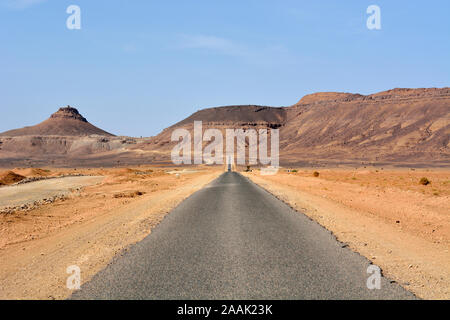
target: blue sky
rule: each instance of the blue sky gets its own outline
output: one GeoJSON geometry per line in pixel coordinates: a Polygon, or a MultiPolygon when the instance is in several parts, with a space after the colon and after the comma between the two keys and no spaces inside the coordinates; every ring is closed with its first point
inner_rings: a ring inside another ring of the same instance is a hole
{"type": "Polygon", "coordinates": [[[92,123],[117,135],[150,136],[202,108],[235,104],[255,104],[285,106],[293,104],[306,94],[321,91],[341,91],[367,94],[398,87],[450,87],[450,1],[399,1],[361,0],[336,1],[215,0],[193,1],[105,0],[0,0],[0,105],[2,117],[0,131],[35,124],[45,119],[59,107],[69,104],[76,107],[92,123]],[[66,28],[67,7],[73,3],[81,8],[81,30],[70,30],[66,28]],[[381,7],[381,30],[367,30],[367,7],[373,3],[381,7]]]}

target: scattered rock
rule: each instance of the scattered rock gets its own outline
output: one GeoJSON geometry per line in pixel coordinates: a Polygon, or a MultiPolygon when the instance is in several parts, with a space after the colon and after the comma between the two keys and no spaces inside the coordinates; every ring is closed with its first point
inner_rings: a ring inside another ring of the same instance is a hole
{"type": "Polygon", "coordinates": [[[124,192],[118,193],[113,195],[114,198],[134,198],[138,196],[144,195],[145,193],[146,192],[136,191],[131,191],[129,192],[124,192]]]}
{"type": "Polygon", "coordinates": [[[33,210],[43,205],[53,203],[57,201],[63,201],[67,199],[66,195],[60,194],[62,195],[56,195],[50,198],[46,198],[41,200],[35,201],[31,203],[23,204],[16,206],[9,206],[0,208],[0,214],[2,214],[6,215],[21,211],[25,212],[33,210]]]}

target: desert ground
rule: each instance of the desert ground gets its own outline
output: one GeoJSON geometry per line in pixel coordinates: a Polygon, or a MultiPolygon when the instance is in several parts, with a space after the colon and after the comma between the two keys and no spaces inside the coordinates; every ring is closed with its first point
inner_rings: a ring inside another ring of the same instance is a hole
{"type": "Polygon", "coordinates": [[[256,170],[243,174],[300,212],[305,214],[332,232],[344,244],[367,258],[382,269],[383,274],[424,299],[450,299],[450,169],[401,169],[369,168],[335,169],[293,168],[280,170],[277,175],[263,176],[256,170]],[[429,180],[429,184],[424,185],[419,182],[424,177],[429,180]]]}
{"type": "MultiPolygon", "coordinates": [[[[165,215],[185,199],[220,175],[224,168],[207,166],[187,167],[136,166],[138,167],[84,169],[22,168],[0,171],[0,254],[0,299],[65,299],[72,293],[66,286],[67,266],[78,265],[82,271],[82,284],[88,281],[131,245],[143,239],[161,222],[165,215]]],[[[263,176],[257,169],[247,173],[245,168],[236,168],[244,175],[301,213],[305,214],[329,230],[346,246],[361,254],[380,267],[385,275],[423,299],[450,299],[450,293],[450,170],[446,169],[344,168],[293,168],[281,168],[276,175],[263,176]],[[428,185],[421,184],[420,179],[428,178],[428,185]]]]}
{"type": "Polygon", "coordinates": [[[0,172],[0,180],[5,184],[13,183],[19,176],[38,181],[0,188],[0,202],[5,205],[4,199],[10,189],[22,188],[21,205],[17,205],[17,197],[11,197],[15,204],[0,210],[0,299],[64,299],[72,293],[66,286],[67,276],[66,267],[77,264],[81,270],[82,283],[86,282],[96,273],[107,265],[115,255],[125,250],[128,246],[141,240],[162,220],[167,213],[184,199],[219,175],[222,170],[198,168],[160,168],[142,166],[137,168],[91,169],[17,169],[0,172]],[[73,179],[83,179],[82,183],[73,179]]]}

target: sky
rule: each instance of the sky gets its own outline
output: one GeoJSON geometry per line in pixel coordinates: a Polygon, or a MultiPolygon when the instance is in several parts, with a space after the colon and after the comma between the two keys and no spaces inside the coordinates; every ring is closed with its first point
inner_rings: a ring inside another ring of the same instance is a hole
{"type": "Polygon", "coordinates": [[[0,0],[0,132],[41,122],[62,106],[70,105],[77,108],[91,123],[111,133],[138,137],[156,135],[163,129],[206,107],[242,104],[285,106],[295,104],[303,95],[323,91],[338,91],[368,94],[399,87],[450,87],[450,1],[376,0],[324,0],[320,1],[282,0],[194,0],[190,1],[114,0],[0,0]],[[366,22],[370,15],[366,12],[370,4],[380,7],[381,29],[368,30],[366,22]],[[65,12],[70,5],[80,6],[81,29],[68,29],[66,23],[71,14],[65,12]]]}

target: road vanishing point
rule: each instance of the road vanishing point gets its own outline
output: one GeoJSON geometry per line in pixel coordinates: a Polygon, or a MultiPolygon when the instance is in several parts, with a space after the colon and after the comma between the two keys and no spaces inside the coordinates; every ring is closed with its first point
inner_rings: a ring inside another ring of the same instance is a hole
{"type": "Polygon", "coordinates": [[[277,299],[415,299],[414,295],[388,279],[381,277],[381,289],[367,289],[367,279],[372,275],[367,273],[370,261],[339,243],[331,233],[303,214],[296,211],[237,172],[226,172],[215,180],[185,200],[164,218],[162,222],[144,239],[121,253],[104,269],[83,285],[80,290],[74,292],[70,299],[277,299]]]}

